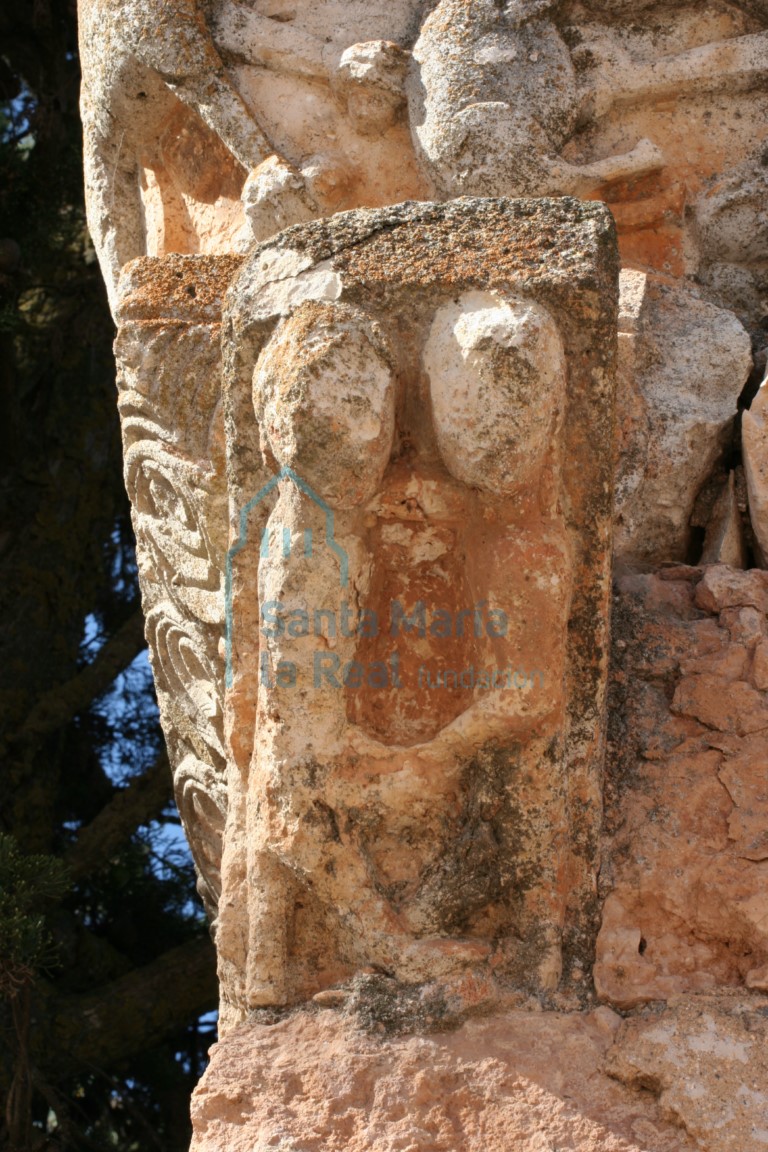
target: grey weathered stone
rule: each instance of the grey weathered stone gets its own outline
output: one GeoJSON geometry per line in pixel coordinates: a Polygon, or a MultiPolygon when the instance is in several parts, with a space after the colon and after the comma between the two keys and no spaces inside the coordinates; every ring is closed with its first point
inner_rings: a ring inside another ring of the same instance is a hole
{"type": "Polygon", "coordinates": [[[749,409],[742,415],[742,427],[744,467],[748,493],[750,516],[756,544],[757,560],[763,568],[768,564],[768,422],[767,418],[768,398],[767,380],[764,380],[749,409]]]}
{"type": "Polygon", "coordinates": [[[690,520],[696,498],[731,438],[738,400],[753,364],[748,334],[734,315],[703,300],[691,290],[664,284],[641,273],[622,273],[622,291],[618,409],[618,450],[616,496],[616,554],[622,561],[650,565],[689,558],[690,520]]]}

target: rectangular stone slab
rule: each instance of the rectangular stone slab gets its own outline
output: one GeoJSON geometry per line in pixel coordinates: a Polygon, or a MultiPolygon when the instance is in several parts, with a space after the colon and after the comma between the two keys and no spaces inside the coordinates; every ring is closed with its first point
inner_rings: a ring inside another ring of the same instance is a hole
{"type": "MultiPolygon", "coordinates": [[[[568,984],[590,968],[595,925],[611,552],[611,459],[599,446],[612,443],[618,269],[613,221],[605,206],[567,199],[526,201],[464,199],[443,205],[411,203],[381,210],[359,210],[288,230],[247,255],[239,271],[237,258],[180,256],[135,261],[123,275],[119,320],[126,331],[174,331],[164,348],[166,374],[178,356],[180,388],[162,397],[163,410],[153,414],[175,437],[174,454],[183,458],[194,429],[207,420],[217,439],[226,428],[230,588],[225,605],[227,557],[217,548],[220,642],[213,666],[214,692],[201,691],[188,660],[186,696],[210,713],[210,697],[224,697],[226,653],[231,660],[231,685],[219,730],[227,733],[229,820],[224,846],[223,899],[219,912],[218,943],[227,1021],[237,1019],[253,1001],[246,986],[247,950],[244,939],[258,914],[253,907],[253,826],[247,779],[256,780],[260,677],[258,588],[261,538],[280,491],[279,485],[243,519],[242,514],[276,474],[275,463],[265,464],[252,394],[254,369],[279,324],[304,305],[341,305],[377,318],[394,335],[401,391],[399,423],[415,419],[404,378],[437,310],[472,292],[530,300],[554,317],[567,365],[564,410],[561,414],[557,511],[570,564],[566,654],[562,670],[566,705],[556,766],[565,814],[558,883],[562,888],[563,973],[568,984]],[[228,288],[222,331],[223,386],[207,363],[208,388],[196,389],[189,350],[192,331],[206,325],[212,344],[219,332],[219,311],[228,288]]],[[[291,916],[296,884],[314,893],[319,908],[298,915],[287,959],[295,970],[288,998],[302,998],[364,962],[365,943],[352,946],[330,928],[328,951],[339,957],[320,972],[300,955],[334,909],[299,861],[287,893],[276,899],[279,917],[291,916]]],[[[145,572],[141,580],[148,606],[173,603],[174,618],[184,611],[177,580],[153,581],[145,572]]],[[[157,652],[153,657],[166,730],[174,730],[179,690],[161,670],[157,652]]],[[[172,508],[166,528],[183,553],[188,526],[174,529],[172,508]]],[[[508,982],[527,983],[522,965],[502,964],[508,982]]],[[[465,765],[461,795],[474,768],[465,765]]],[[[412,392],[423,403],[423,379],[412,392]]],[[[277,872],[287,867],[279,851],[277,872]]],[[[219,539],[221,524],[207,530],[219,539]]],[[[211,725],[201,715],[200,732],[211,725]]]]}

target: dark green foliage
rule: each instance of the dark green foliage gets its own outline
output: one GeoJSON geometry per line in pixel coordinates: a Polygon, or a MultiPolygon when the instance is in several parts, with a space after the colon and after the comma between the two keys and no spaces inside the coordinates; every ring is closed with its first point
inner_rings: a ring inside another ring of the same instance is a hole
{"type": "Polygon", "coordinates": [[[214,959],[171,799],[171,783],[146,665],[129,510],[123,484],[112,353],[113,328],[84,221],[75,4],[66,0],[36,0],[0,10],[0,1151],[152,1149],[181,1152],[189,1143],[188,1096],[201,1070],[210,1033],[196,1023],[216,1002],[214,959]]]}
{"type": "Polygon", "coordinates": [[[62,898],[70,886],[66,868],[61,860],[52,856],[22,854],[12,837],[0,833],[0,996],[12,998],[41,971],[54,966],[57,951],[51,934],[46,925],[45,910],[50,901],[62,898]]]}

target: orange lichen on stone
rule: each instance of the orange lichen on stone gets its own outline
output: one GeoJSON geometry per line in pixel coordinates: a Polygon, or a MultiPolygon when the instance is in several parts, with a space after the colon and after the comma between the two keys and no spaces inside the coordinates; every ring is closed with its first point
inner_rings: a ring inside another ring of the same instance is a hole
{"type": "Polygon", "coordinates": [[[764,812],[768,797],[764,735],[768,727],[768,698],[760,672],[768,605],[768,572],[739,572],[717,564],[701,569],[671,566],[657,575],[623,577],[614,622],[618,679],[616,699],[622,701],[609,754],[609,825],[614,831],[608,850],[612,878],[597,946],[596,987],[603,1001],[624,1009],[681,993],[709,991],[725,985],[754,986],[754,977],[768,962],[768,905],[761,871],[768,854],[764,812]],[[621,722],[630,724],[629,734],[621,734],[621,722]]]}
{"type": "Polygon", "coordinates": [[[197,256],[171,255],[164,257],[142,257],[127,265],[122,276],[118,318],[123,321],[136,320],[176,319],[189,323],[199,320],[212,320],[220,318],[223,301],[230,283],[241,266],[243,257],[237,255],[215,256],[197,256]]]}

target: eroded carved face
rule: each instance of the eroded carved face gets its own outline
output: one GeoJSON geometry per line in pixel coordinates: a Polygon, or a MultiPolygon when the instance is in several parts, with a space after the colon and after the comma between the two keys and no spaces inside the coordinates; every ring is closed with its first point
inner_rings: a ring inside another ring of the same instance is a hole
{"type": "Polygon", "coordinates": [[[453,476],[468,485],[486,491],[511,492],[536,479],[548,451],[565,390],[565,356],[555,321],[545,308],[535,302],[502,298],[487,292],[471,291],[436,312],[422,356],[429,379],[437,440],[444,463],[453,476]]]}
{"type": "Polygon", "coordinates": [[[367,501],[378,489],[390,455],[394,432],[394,375],[386,345],[376,325],[361,312],[348,306],[307,302],[281,324],[255,365],[252,397],[264,440],[278,464],[292,468],[333,507],[354,507],[367,501]]]}
{"type": "MultiPolygon", "coordinates": [[[[473,290],[435,312],[421,358],[430,383],[433,422],[440,454],[451,476],[470,487],[507,494],[536,483],[562,408],[565,386],[565,356],[555,320],[541,304],[473,290]]],[[[253,379],[253,402],[262,432],[262,446],[279,465],[293,468],[333,507],[356,507],[369,501],[379,489],[391,452],[395,426],[395,382],[391,353],[378,324],[363,312],[348,305],[306,302],[281,323],[257,362],[253,379]]]]}

